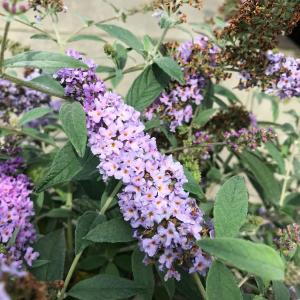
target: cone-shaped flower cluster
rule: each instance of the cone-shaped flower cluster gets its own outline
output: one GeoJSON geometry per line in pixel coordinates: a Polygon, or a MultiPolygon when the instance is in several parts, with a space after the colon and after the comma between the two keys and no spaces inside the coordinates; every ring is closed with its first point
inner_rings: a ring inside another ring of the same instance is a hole
{"type": "Polygon", "coordinates": [[[241,78],[239,85],[239,89],[243,89],[257,85],[263,87],[266,93],[274,95],[280,97],[280,99],[284,99],[294,97],[300,97],[300,60],[292,57],[286,56],[281,53],[274,53],[270,50],[265,54],[266,66],[263,75],[252,74],[246,71],[240,72],[241,78]]]}
{"type": "Polygon", "coordinates": [[[31,193],[29,180],[25,174],[16,174],[18,168],[19,168],[22,161],[19,158],[0,163],[0,263],[4,263],[7,261],[12,261],[16,263],[21,267],[23,261],[25,261],[30,267],[39,254],[34,252],[32,247],[30,245],[34,242],[36,235],[34,227],[30,222],[33,215],[34,215],[33,204],[29,197],[30,193],[31,193]]]}
{"type": "Polygon", "coordinates": [[[287,98],[300,96],[300,59],[296,59],[292,57],[288,57],[281,53],[273,53],[272,51],[268,51],[266,55],[269,62],[268,66],[265,72],[266,75],[272,78],[275,77],[271,81],[266,91],[266,92],[270,94],[274,94],[282,99],[287,98]]]}
{"type": "MultiPolygon", "coordinates": [[[[185,78],[185,84],[180,84],[176,82],[171,82],[170,87],[160,95],[158,99],[146,110],[145,115],[148,120],[152,119],[153,115],[157,114],[161,117],[165,118],[170,124],[170,130],[174,132],[178,126],[189,123],[192,119],[195,105],[200,105],[200,104],[204,98],[204,89],[207,85],[207,77],[193,65],[195,57],[205,51],[209,65],[213,65],[215,63],[216,55],[219,51],[219,48],[210,44],[207,37],[200,35],[193,41],[185,42],[178,47],[175,54],[175,58],[182,67],[185,78]]],[[[196,58],[195,62],[199,63],[196,58]]]]}
{"type": "Polygon", "coordinates": [[[79,70],[63,69],[56,74],[56,78],[65,86],[66,94],[71,95],[76,99],[84,102],[84,106],[87,116],[87,125],[89,137],[89,142],[92,152],[100,158],[99,170],[105,180],[111,177],[121,180],[124,185],[122,192],[118,195],[120,208],[125,220],[129,221],[134,230],[134,235],[139,241],[140,248],[146,253],[146,261],[153,260],[158,261],[161,270],[166,270],[166,279],[173,277],[179,279],[180,275],[175,268],[178,265],[188,268],[190,272],[204,272],[210,263],[209,258],[196,246],[195,241],[201,238],[204,231],[208,234],[210,230],[204,220],[202,211],[198,207],[195,201],[184,190],[183,186],[187,181],[181,164],[174,161],[172,157],[161,154],[157,149],[156,140],[144,132],[144,126],[140,120],[140,113],[124,103],[120,96],[114,93],[107,91],[102,81],[93,74],[94,66],[90,64],[90,70],[79,70]]]}

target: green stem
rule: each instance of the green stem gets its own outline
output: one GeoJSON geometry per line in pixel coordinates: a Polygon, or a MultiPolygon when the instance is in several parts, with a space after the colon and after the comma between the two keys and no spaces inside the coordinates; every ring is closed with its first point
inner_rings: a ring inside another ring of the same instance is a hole
{"type": "MultiPolygon", "coordinates": [[[[143,70],[145,66],[145,64],[141,64],[125,69],[122,73],[122,74],[126,74],[134,72],[141,70],[143,70]]],[[[103,79],[103,81],[107,81],[116,77],[116,74],[112,74],[114,75],[111,75],[103,79]]]]}
{"type": "MultiPolygon", "coordinates": [[[[40,28],[33,25],[25,22],[20,19],[16,18],[14,18],[14,22],[15,21],[19,23],[27,26],[37,31],[38,31],[43,34],[47,35],[51,40],[55,40],[49,33],[41,29],[40,28]]],[[[2,13],[0,13],[0,16],[5,17],[6,17],[8,16],[2,13]]]]}
{"type": "Polygon", "coordinates": [[[169,31],[170,27],[168,26],[166,27],[165,27],[161,36],[158,42],[155,47],[154,51],[154,55],[156,55],[159,51],[159,49],[164,40],[166,36],[168,31],[169,31]]]}
{"type": "Polygon", "coordinates": [[[162,152],[165,154],[167,154],[179,151],[190,149],[201,147],[211,146],[226,145],[226,143],[224,142],[217,142],[213,143],[208,143],[196,145],[186,146],[175,148],[168,150],[162,152]]]}
{"type": "Polygon", "coordinates": [[[59,31],[57,27],[57,22],[58,21],[54,20],[54,16],[52,19],[52,23],[56,38],[57,43],[60,48],[61,52],[63,53],[65,52],[64,48],[64,44],[61,38],[59,31]]]}
{"type": "Polygon", "coordinates": [[[84,251],[80,251],[75,257],[69,270],[62,289],[57,297],[58,300],[63,300],[65,295],[65,293],[67,289],[74,272],[79,261],[81,256],[82,256],[83,252],[84,251]]]}
{"type": "Polygon", "coordinates": [[[110,195],[107,199],[100,211],[99,215],[104,215],[106,211],[109,207],[114,198],[119,191],[123,184],[122,181],[119,181],[110,195]]]}
{"type": "Polygon", "coordinates": [[[9,126],[0,125],[0,130],[2,130],[12,132],[18,135],[24,136],[28,136],[36,140],[46,143],[55,147],[56,148],[58,148],[56,144],[50,141],[45,140],[35,135],[30,133],[31,132],[25,132],[9,126]]]}
{"type": "MultiPolygon", "coordinates": [[[[63,300],[67,289],[74,272],[81,256],[82,256],[83,252],[83,250],[77,254],[74,259],[68,272],[67,276],[65,280],[64,285],[61,291],[57,297],[58,300],[63,300]]],[[[104,215],[106,211],[109,207],[116,194],[117,194],[122,185],[122,184],[121,180],[116,186],[109,197],[108,198],[105,204],[102,208],[100,212],[101,215],[104,215]]]]}
{"type": "Polygon", "coordinates": [[[291,150],[291,155],[288,161],[287,166],[286,173],[284,179],[281,193],[279,202],[279,206],[281,207],[284,205],[285,195],[286,197],[286,192],[288,185],[288,180],[290,179],[290,175],[292,171],[293,167],[293,162],[296,155],[297,154],[298,144],[299,143],[295,142],[292,147],[293,147],[292,152],[291,150]]]}
{"type": "Polygon", "coordinates": [[[5,28],[4,27],[4,32],[1,46],[0,59],[0,74],[4,73],[3,72],[4,55],[6,46],[6,43],[10,26],[10,21],[6,21],[5,28]]]}
{"type": "Polygon", "coordinates": [[[202,283],[197,273],[195,273],[192,275],[195,282],[198,288],[200,293],[202,296],[203,300],[206,300],[207,299],[206,292],[202,283]]]}
{"type": "MultiPolygon", "coordinates": [[[[68,217],[67,228],[67,234],[68,250],[70,257],[72,257],[73,251],[73,238],[72,221],[71,216],[68,217]]],[[[66,203],[66,208],[71,211],[72,211],[73,200],[72,193],[72,185],[70,184],[69,183],[68,188],[66,203]]]]}

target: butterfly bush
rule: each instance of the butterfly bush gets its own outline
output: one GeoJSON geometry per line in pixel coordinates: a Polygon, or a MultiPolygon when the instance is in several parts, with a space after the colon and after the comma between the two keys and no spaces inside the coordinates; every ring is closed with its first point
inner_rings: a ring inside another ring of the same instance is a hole
{"type": "MultiPolygon", "coordinates": [[[[204,272],[210,264],[210,258],[196,245],[195,241],[200,239],[205,233],[213,235],[213,231],[209,223],[205,222],[203,213],[198,207],[195,201],[184,190],[184,185],[187,181],[181,164],[174,161],[172,157],[161,154],[158,150],[155,139],[144,132],[145,127],[140,120],[140,113],[133,108],[125,104],[120,96],[107,90],[104,84],[95,74],[95,65],[89,61],[85,61],[89,66],[88,70],[61,69],[55,76],[65,88],[66,95],[71,96],[77,100],[82,101],[87,115],[87,124],[90,148],[93,154],[100,158],[99,170],[104,180],[113,177],[123,182],[123,190],[118,194],[120,208],[125,220],[129,221],[134,231],[134,237],[138,239],[141,250],[145,252],[145,262],[158,261],[160,270],[166,271],[165,279],[174,277],[179,280],[181,276],[175,267],[179,265],[189,268],[189,272],[204,272]]],[[[72,50],[69,54],[78,59],[85,60],[77,53],[72,50]]]]}
{"type": "Polygon", "coordinates": [[[300,60],[292,57],[286,56],[281,53],[273,53],[272,51],[268,51],[266,55],[269,62],[265,72],[266,75],[271,77],[274,75],[278,74],[275,79],[271,80],[266,92],[270,94],[274,94],[282,99],[287,98],[300,96],[300,60]]]}
{"type": "Polygon", "coordinates": [[[242,89],[252,86],[253,84],[257,84],[261,85],[265,88],[265,92],[279,97],[283,99],[300,96],[300,60],[290,56],[286,56],[282,53],[275,53],[270,50],[265,53],[266,63],[266,67],[263,75],[261,79],[261,83],[257,81],[256,76],[246,71],[241,72],[241,80],[239,86],[242,89]]]}
{"type": "Polygon", "coordinates": [[[211,66],[215,64],[216,55],[220,52],[217,46],[211,44],[206,36],[199,35],[192,41],[187,41],[176,48],[175,58],[183,68],[185,82],[183,85],[176,82],[171,82],[170,87],[160,95],[156,101],[146,110],[145,115],[148,120],[151,120],[155,114],[161,115],[170,122],[170,131],[175,132],[176,128],[184,124],[188,124],[192,119],[194,111],[194,106],[197,106],[201,104],[204,98],[204,90],[207,86],[208,81],[206,75],[193,67],[193,59],[202,52],[205,52],[208,56],[208,62],[211,66]]]}
{"type": "Polygon", "coordinates": [[[26,175],[17,173],[18,169],[22,166],[23,161],[19,158],[16,158],[0,163],[0,263],[2,264],[8,261],[13,261],[21,267],[24,260],[30,267],[33,261],[38,257],[38,253],[34,251],[31,245],[35,241],[36,235],[34,227],[30,221],[34,214],[33,203],[30,199],[31,189],[30,183],[28,178],[26,175]]]}

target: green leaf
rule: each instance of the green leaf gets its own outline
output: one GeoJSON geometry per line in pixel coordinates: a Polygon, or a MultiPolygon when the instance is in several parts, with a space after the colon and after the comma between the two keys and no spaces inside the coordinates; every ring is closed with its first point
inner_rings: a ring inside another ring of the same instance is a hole
{"type": "Polygon", "coordinates": [[[214,208],[214,223],[215,227],[216,237],[237,237],[239,230],[246,220],[248,208],[248,194],[244,179],[243,177],[239,176],[234,176],[225,182],[222,186],[217,194],[215,203],[214,208]]]}
{"type": "Polygon", "coordinates": [[[108,243],[127,242],[133,241],[134,239],[132,235],[132,231],[130,225],[120,218],[115,218],[103,223],[98,225],[87,234],[84,238],[90,241],[95,242],[103,243],[104,242],[108,243]]]}
{"type": "Polygon", "coordinates": [[[258,183],[263,191],[263,195],[266,200],[276,204],[278,203],[281,192],[281,186],[279,182],[275,178],[273,173],[267,165],[257,156],[249,152],[244,151],[241,155],[242,162],[244,162],[249,168],[251,172],[255,177],[258,183]]]}
{"type": "Polygon", "coordinates": [[[89,34],[76,34],[78,35],[73,35],[73,36],[69,38],[67,42],[72,42],[86,40],[90,41],[105,42],[105,40],[104,40],[97,35],[89,34]]]}
{"type": "Polygon", "coordinates": [[[127,50],[122,44],[116,43],[115,47],[116,53],[113,59],[115,63],[117,68],[116,72],[119,71],[121,76],[123,75],[122,72],[122,71],[126,65],[128,54],[127,55],[127,50]]]}
{"type": "Polygon", "coordinates": [[[96,69],[96,72],[99,73],[113,73],[115,72],[115,68],[114,67],[104,66],[98,65],[96,69]]]}
{"type": "Polygon", "coordinates": [[[34,261],[31,267],[31,269],[37,268],[45,265],[50,263],[50,261],[48,260],[42,260],[38,259],[34,261]]]}
{"type": "Polygon", "coordinates": [[[285,174],[285,162],[282,156],[282,155],[275,145],[271,142],[267,142],[265,145],[265,146],[269,153],[276,162],[277,162],[279,170],[281,174],[285,174]]]}
{"type": "Polygon", "coordinates": [[[58,97],[64,97],[65,95],[64,89],[59,82],[52,77],[53,76],[46,75],[42,75],[40,76],[39,76],[30,80],[30,83],[38,88],[42,88],[47,90],[49,93],[54,94],[58,97]]]}
{"type": "Polygon", "coordinates": [[[184,75],[182,71],[180,66],[178,64],[173,58],[169,57],[161,57],[154,60],[154,61],[159,67],[160,68],[173,79],[174,79],[179,82],[179,83],[184,84],[185,80],[184,79],[184,75]]]}
{"type": "Polygon", "coordinates": [[[64,230],[62,229],[50,233],[38,240],[35,245],[35,250],[40,253],[39,260],[45,261],[49,261],[49,263],[41,265],[40,267],[37,267],[32,270],[33,273],[38,280],[45,281],[50,281],[59,280],[63,279],[64,275],[65,251],[66,253],[64,230]]]}
{"type": "Polygon", "coordinates": [[[68,293],[68,295],[81,300],[103,300],[126,299],[132,297],[143,291],[142,288],[138,286],[135,282],[126,279],[111,275],[107,275],[101,274],[85,280],[81,281],[71,288],[71,289],[68,293]]]}
{"type": "Polygon", "coordinates": [[[234,277],[231,271],[223,264],[215,260],[209,270],[206,287],[207,296],[208,300],[218,300],[222,299],[235,300],[242,300],[242,295],[240,290],[237,285],[234,277]]]}
{"type": "Polygon", "coordinates": [[[154,289],[154,278],[153,269],[152,265],[147,265],[143,264],[144,254],[140,252],[138,248],[136,248],[133,253],[132,256],[132,268],[134,279],[134,280],[138,285],[143,286],[145,290],[143,294],[141,295],[144,300],[151,300],[153,295],[154,289]]]}
{"type": "MultiPolygon", "coordinates": [[[[191,274],[186,273],[188,272],[182,272],[180,281],[176,281],[176,292],[179,292],[183,297],[183,299],[194,300],[196,300],[203,299],[199,291],[199,289],[195,283],[195,281],[192,277],[191,274]]],[[[175,298],[170,298],[173,299],[175,298]]]]}
{"type": "Polygon", "coordinates": [[[67,143],[63,148],[59,150],[55,156],[51,165],[46,175],[41,181],[36,188],[38,193],[39,192],[43,191],[55,185],[65,183],[74,180],[80,180],[89,178],[92,174],[97,174],[96,166],[98,162],[97,158],[93,156],[91,152],[87,152],[84,158],[79,158],[76,154],[71,144],[67,143]]]}
{"type": "Polygon", "coordinates": [[[228,99],[231,104],[233,104],[237,102],[240,102],[236,95],[229,89],[220,85],[216,84],[214,86],[214,93],[225,97],[228,99]]]}
{"type": "Polygon", "coordinates": [[[164,89],[167,85],[170,79],[167,75],[162,72],[158,73],[158,69],[153,66],[149,66],[136,78],[131,87],[126,97],[126,103],[134,107],[137,111],[142,111],[154,102],[164,89]]]}
{"type": "Polygon", "coordinates": [[[45,217],[54,218],[66,218],[70,217],[72,213],[69,209],[65,208],[53,208],[55,209],[51,209],[49,212],[44,215],[45,217]]]}
{"type": "Polygon", "coordinates": [[[197,242],[202,249],[222,260],[240,269],[256,275],[268,280],[283,280],[284,276],[284,264],[279,254],[272,248],[266,245],[235,238],[216,238],[214,239],[205,239],[197,242]]]}
{"type": "Polygon", "coordinates": [[[59,113],[59,117],[62,123],[62,125],[70,141],[74,147],[79,156],[82,157],[84,156],[86,147],[87,140],[86,117],[85,113],[81,104],[77,102],[67,103],[63,104],[61,108],[59,113]]]}
{"type": "Polygon", "coordinates": [[[22,133],[26,134],[25,135],[29,136],[35,140],[41,141],[54,146],[57,147],[57,146],[55,143],[55,142],[52,137],[45,133],[41,133],[41,132],[33,128],[29,127],[25,127],[22,129],[22,133]]]}
{"type": "Polygon", "coordinates": [[[152,119],[146,122],[145,125],[145,131],[147,131],[151,129],[160,127],[161,123],[160,119],[158,118],[152,118],[152,119]]]}
{"type": "Polygon", "coordinates": [[[30,39],[46,40],[50,40],[55,41],[55,39],[51,38],[49,35],[45,34],[35,34],[31,36],[30,35],[30,39]]]}
{"type": "Polygon", "coordinates": [[[118,39],[124,43],[128,46],[140,53],[143,49],[143,45],[141,41],[131,32],[128,30],[118,26],[110,24],[99,24],[99,23],[94,25],[103,30],[107,33],[113,37],[118,39]]]}
{"type": "Polygon", "coordinates": [[[213,107],[214,97],[214,85],[211,80],[208,80],[204,98],[201,104],[204,108],[209,109],[211,109],[213,107]]]}
{"type": "Polygon", "coordinates": [[[82,251],[88,246],[92,243],[88,241],[82,238],[88,234],[88,232],[92,230],[95,226],[104,222],[106,218],[98,213],[93,211],[86,211],[78,220],[78,221],[75,232],[75,254],[77,254],[82,251]]]}
{"type": "Polygon", "coordinates": [[[285,286],[283,282],[279,281],[273,281],[273,290],[275,298],[275,300],[289,300],[290,298],[290,296],[289,289],[285,286]]]}
{"type": "Polygon", "coordinates": [[[55,53],[43,51],[31,51],[25,52],[17,55],[11,58],[6,59],[4,62],[4,67],[14,68],[23,67],[34,67],[42,69],[45,68],[52,68],[56,69],[65,68],[87,68],[87,65],[81,61],[60,53],[55,53]]]}
{"type": "Polygon", "coordinates": [[[38,108],[30,109],[32,110],[26,112],[21,118],[19,122],[20,125],[23,125],[27,123],[42,117],[51,112],[52,112],[52,109],[48,107],[36,107],[38,108]]]}
{"type": "Polygon", "coordinates": [[[204,126],[210,119],[213,114],[218,110],[216,109],[208,109],[200,111],[199,112],[195,118],[194,117],[193,124],[199,125],[197,126],[201,127],[204,126]]]}
{"type": "Polygon", "coordinates": [[[120,275],[119,271],[117,267],[114,263],[110,262],[109,262],[105,268],[104,273],[110,275],[118,276],[120,275]]]}
{"type": "Polygon", "coordinates": [[[184,184],[184,187],[185,191],[189,192],[199,197],[199,199],[201,199],[205,198],[205,196],[200,185],[194,178],[191,172],[189,171],[185,168],[184,171],[186,177],[188,181],[188,182],[184,184]]]}

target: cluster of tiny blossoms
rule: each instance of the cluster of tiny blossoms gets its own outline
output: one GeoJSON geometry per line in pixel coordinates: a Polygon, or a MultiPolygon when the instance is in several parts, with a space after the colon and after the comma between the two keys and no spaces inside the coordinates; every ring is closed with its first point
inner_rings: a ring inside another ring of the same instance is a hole
{"type": "Polygon", "coordinates": [[[275,76],[275,78],[270,82],[266,92],[272,94],[278,95],[281,99],[293,97],[293,96],[298,97],[300,96],[300,59],[296,59],[292,57],[287,57],[281,53],[273,53],[272,51],[268,51],[266,55],[269,62],[268,66],[266,69],[265,74],[268,76],[275,76]]]}
{"type": "Polygon", "coordinates": [[[204,90],[207,84],[207,79],[205,75],[198,70],[195,70],[191,65],[194,54],[198,54],[202,51],[208,51],[209,59],[211,64],[214,64],[216,55],[219,51],[219,48],[215,46],[207,46],[210,45],[207,36],[199,35],[192,41],[185,42],[178,47],[174,57],[180,64],[182,66],[185,77],[185,83],[181,84],[174,82],[171,83],[169,88],[161,94],[157,100],[146,110],[145,115],[148,120],[152,119],[155,114],[157,114],[170,123],[170,131],[175,132],[176,128],[184,124],[188,124],[191,120],[193,116],[195,106],[200,105],[203,99],[204,90]]]}
{"type": "MultiPolygon", "coordinates": [[[[40,107],[42,105],[51,105],[51,97],[43,93],[24,87],[15,84],[9,81],[4,79],[0,79],[0,115],[4,120],[8,118],[10,113],[11,114],[19,115],[36,107],[40,107]]],[[[30,80],[40,75],[39,71],[31,71],[25,78],[26,80],[30,80]]]]}
{"type": "MultiPolygon", "coordinates": [[[[134,230],[134,236],[138,239],[141,250],[146,253],[145,262],[158,261],[161,270],[166,272],[165,279],[174,277],[180,280],[180,275],[176,269],[177,264],[187,268],[192,272],[204,272],[210,264],[210,260],[195,243],[204,233],[208,235],[213,233],[203,218],[203,214],[194,200],[184,190],[183,186],[187,181],[181,164],[174,161],[172,157],[161,154],[157,149],[156,140],[144,132],[144,126],[140,120],[140,113],[124,103],[120,96],[114,93],[107,91],[103,82],[97,78],[94,72],[95,67],[89,63],[90,70],[80,70],[62,69],[55,76],[65,88],[66,94],[84,103],[84,108],[87,115],[87,125],[89,137],[89,142],[92,152],[100,158],[99,170],[105,180],[112,177],[122,181],[124,185],[122,192],[118,195],[120,208],[125,220],[129,221],[134,230]]],[[[73,56],[80,59],[84,59],[73,52],[73,56]]]]}
{"type": "Polygon", "coordinates": [[[264,88],[266,93],[278,96],[282,99],[293,97],[300,97],[300,59],[295,58],[286,56],[282,53],[274,53],[270,50],[265,54],[266,62],[266,67],[263,75],[258,77],[250,73],[245,71],[241,73],[242,77],[239,86],[241,89],[249,87],[255,85],[259,84],[264,88]]]}
{"type": "Polygon", "coordinates": [[[225,142],[224,143],[230,147],[233,151],[240,152],[244,149],[247,148],[253,151],[259,147],[263,143],[265,143],[275,138],[275,132],[270,128],[266,129],[262,128],[253,127],[248,129],[244,128],[237,130],[232,130],[224,133],[225,142]]]}
{"type": "Polygon", "coordinates": [[[16,262],[20,268],[24,260],[30,267],[33,261],[38,257],[38,253],[36,253],[30,245],[34,242],[36,235],[34,227],[30,222],[31,219],[34,214],[33,207],[33,203],[30,199],[29,196],[31,192],[29,180],[25,174],[17,174],[17,170],[20,166],[22,162],[19,158],[0,163],[0,263],[11,261],[16,262]]]}

